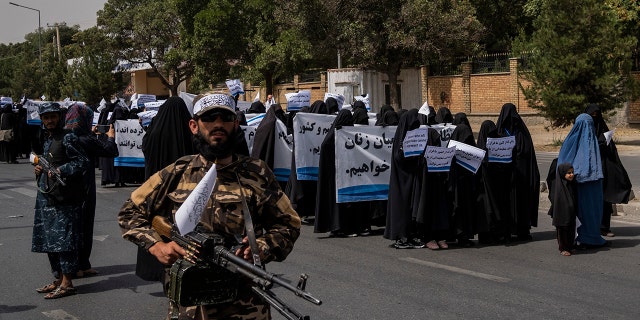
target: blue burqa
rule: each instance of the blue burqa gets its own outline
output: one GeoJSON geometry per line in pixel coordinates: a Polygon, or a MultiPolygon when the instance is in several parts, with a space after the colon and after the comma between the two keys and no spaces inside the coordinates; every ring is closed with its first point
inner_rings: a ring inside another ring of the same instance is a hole
{"type": "Polygon", "coordinates": [[[593,120],[590,115],[583,113],[577,117],[573,127],[565,139],[559,153],[558,163],[564,163],[568,162],[573,165],[577,187],[578,208],[577,215],[581,225],[578,229],[578,235],[576,241],[582,244],[599,246],[606,243],[600,233],[600,227],[603,211],[603,188],[602,184],[603,178],[602,166],[597,138],[593,120]]]}

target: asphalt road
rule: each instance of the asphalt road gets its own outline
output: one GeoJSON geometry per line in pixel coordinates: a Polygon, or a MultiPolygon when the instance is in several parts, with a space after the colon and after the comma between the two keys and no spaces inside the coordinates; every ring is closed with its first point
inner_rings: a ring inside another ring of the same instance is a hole
{"type": "MultiPolygon", "coordinates": [[[[534,241],[503,246],[480,246],[434,251],[423,249],[398,250],[390,248],[391,241],[384,239],[379,228],[372,236],[351,238],[329,238],[324,234],[313,234],[313,226],[305,226],[294,250],[284,263],[269,263],[267,270],[295,283],[301,272],[309,274],[308,291],[323,300],[322,306],[312,305],[280,288],[273,289],[283,299],[313,319],[636,319],[640,318],[639,302],[640,278],[638,258],[640,254],[640,221],[615,217],[612,223],[615,234],[610,248],[582,251],[570,257],[563,257],[558,253],[554,229],[542,208],[538,227],[532,230],[534,241]]],[[[160,284],[141,280],[134,276],[136,247],[121,238],[116,221],[116,213],[133,188],[98,188],[98,201],[92,262],[100,274],[93,277],[73,280],[79,294],[57,300],[45,300],[34,289],[52,281],[46,255],[29,252],[36,190],[31,165],[23,163],[15,165],[0,164],[0,280],[0,320],[29,319],[81,320],[102,319],[163,319],[167,305],[160,284]]],[[[640,185],[638,171],[629,168],[639,168],[637,159],[623,160],[635,185],[640,185]]],[[[544,179],[548,165],[554,155],[538,156],[544,179]]],[[[285,319],[277,313],[273,319],[285,319]]]]}

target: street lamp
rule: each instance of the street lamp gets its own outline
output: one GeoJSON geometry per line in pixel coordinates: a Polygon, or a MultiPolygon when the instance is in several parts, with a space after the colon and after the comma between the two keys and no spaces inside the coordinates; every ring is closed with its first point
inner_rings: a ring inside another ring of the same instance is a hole
{"type": "Polygon", "coordinates": [[[38,51],[39,55],[40,71],[43,72],[42,62],[41,51],[41,21],[40,10],[22,5],[11,2],[9,2],[9,4],[38,12],[38,51]]]}

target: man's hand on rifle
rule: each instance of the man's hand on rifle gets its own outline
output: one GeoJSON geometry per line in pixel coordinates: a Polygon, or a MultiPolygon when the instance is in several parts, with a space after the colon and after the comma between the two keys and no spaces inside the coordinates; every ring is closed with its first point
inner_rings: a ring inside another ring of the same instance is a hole
{"type": "Polygon", "coordinates": [[[178,259],[182,257],[186,254],[186,251],[175,242],[173,241],[167,243],[159,241],[149,248],[149,252],[157,258],[159,262],[165,265],[170,265],[174,263],[178,259]]]}
{"type": "MultiPolygon", "coordinates": [[[[248,237],[245,236],[242,241],[242,246],[236,250],[235,255],[241,257],[245,260],[249,262],[253,263],[253,259],[251,249],[249,243],[248,237]]],[[[264,246],[266,246],[264,244],[258,241],[260,260],[265,261],[265,258],[266,260],[268,254],[268,250],[265,250],[264,246]]]]}
{"type": "Polygon", "coordinates": [[[35,175],[38,176],[42,173],[43,169],[42,166],[38,165],[37,164],[34,168],[35,175]]]}

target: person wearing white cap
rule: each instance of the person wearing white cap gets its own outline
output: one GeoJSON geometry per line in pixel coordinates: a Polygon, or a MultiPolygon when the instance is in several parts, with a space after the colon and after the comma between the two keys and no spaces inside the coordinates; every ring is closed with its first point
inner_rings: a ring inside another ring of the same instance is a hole
{"type": "MultiPolygon", "coordinates": [[[[291,251],[300,231],[300,218],[292,207],[288,198],[280,188],[274,174],[263,161],[233,152],[236,141],[235,137],[239,127],[233,98],[225,94],[208,94],[194,98],[193,118],[189,122],[198,154],[183,157],[153,175],[133,193],[120,210],[118,221],[125,239],[133,242],[150,253],[169,270],[171,265],[179,262],[188,253],[174,241],[166,241],[151,225],[154,216],[160,216],[176,224],[176,213],[181,206],[190,202],[189,196],[203,179],[210,169],[216,170],[212,194],[197,194],[204,201],[199,202],[202,212],[196,227],[223,236],[233,245],[241,246],[234,252],[240,257],[255,264],[284,260],[291,251]],[[243,209],[243,198],[246,199],[255,235],[255,241],[250,244],[243,209]],[[252,253],[251,246],[257,249],[258,263],[252,253]]],[[[183,319],[271,319],[269,304],[261,300],[260,296],[251,290],[250,281],[240,279],[236,285],[218,285],[214,290],[225,293],[216,296],[232,298],[205,305],[189,306],[179,305],[172,300],[167,318],[176,317],[183,319]]],[[[172,276],[165,279],[165,288],[169,288],[172,276]]],[[[189,210],[189,216],[196,210],[189,210]]]]}

